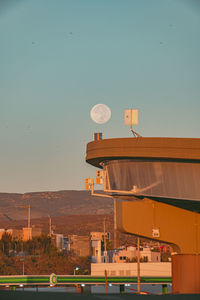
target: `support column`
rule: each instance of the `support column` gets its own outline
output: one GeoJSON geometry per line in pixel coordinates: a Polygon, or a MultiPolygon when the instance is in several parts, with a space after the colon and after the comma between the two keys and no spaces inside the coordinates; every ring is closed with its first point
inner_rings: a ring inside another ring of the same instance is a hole
{"type": "Polygon", "coordinates": [[[179,293],[184,294],[188,293],[193,294],[199,294],[200,292],[200,255],[192,254],[179,254],[175,255],[172,255],[172,292],[175,293],[179,293]]]}
{"type": "Polygon", "coordinates": [[[117,227],[116,212],[116,205],[117,201],[116,198],[113,198],[113,211],[114,219],[113,217],[114,221],[114,249],[117,249],[117,227]]]}
{"type": "Polygon", "coordinates": [[[83,291],[83,287],[79,284],[76,285],[77,289],[77,293],[82,293],[83,291]]]}
{"type": "Polygon", "coordinates": [[[120,293],[124,293],[125,289],[124,284],[120,284],[120,293]]]}
{"type": "Polygon", "coordinates": [[[162,294],[167,294],[167,284],[163,284],[162,287],[162,294]]]}

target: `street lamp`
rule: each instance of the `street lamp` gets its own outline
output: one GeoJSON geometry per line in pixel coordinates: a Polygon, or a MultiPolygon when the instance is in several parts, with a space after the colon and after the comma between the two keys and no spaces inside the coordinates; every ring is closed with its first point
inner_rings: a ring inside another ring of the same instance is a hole
{"type": "Polygon", "coordinates": [[[22,273],[24,277],[24,258],[20,259],[21,262],[22,260],[22,273]]]}
{"type": "Polygon", "coordinates": [[[76,275],[76,271],[80,270],[79,269],[79,267],[76,267],[74,270],[74,275],[76,275]]]}

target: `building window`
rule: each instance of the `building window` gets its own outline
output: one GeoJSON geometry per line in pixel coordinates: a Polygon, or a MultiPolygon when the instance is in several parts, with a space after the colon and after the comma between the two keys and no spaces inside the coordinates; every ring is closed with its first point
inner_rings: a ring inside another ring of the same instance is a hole
{"type": "Polygon", "coordinates": [[[126,260],[126,256],[120,256],[120,258],[119,256],[120,260],[126,260]]]}

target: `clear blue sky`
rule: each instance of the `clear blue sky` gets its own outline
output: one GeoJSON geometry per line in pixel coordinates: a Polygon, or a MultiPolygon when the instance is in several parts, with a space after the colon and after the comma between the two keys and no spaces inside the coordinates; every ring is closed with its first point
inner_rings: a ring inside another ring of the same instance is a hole
{"type": "Polygon", "coordinates": [[[96,169],[85,163],[85,151],[87,142],[92,140],[93,132],[103,131],[104,138],[121,137],[131,137],[129,130],[123,123],[124,109],[133,108],[139,109],[139,125],[134,129],[143,136],[192,137],[200,137],[200,3],[195,0],[28,0],[24,1],[0,0],[0,182],[0,192],[23,192],[74,189],[84,189],[84,178],[95,174],[96,169]],[[94,124],[90,117],[90,110],[96,103],[104,103],[110,107],[112,114],[110,121],[103,125],[94,124]]]}

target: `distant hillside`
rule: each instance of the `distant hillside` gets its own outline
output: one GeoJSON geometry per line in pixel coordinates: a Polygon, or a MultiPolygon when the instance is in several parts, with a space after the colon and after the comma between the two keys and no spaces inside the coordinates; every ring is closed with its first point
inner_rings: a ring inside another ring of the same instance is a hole
{"type": "MultiPolygon", "coordinates": [[[[56,216],[51,218],[52,224],[52,228],[55,233],[61,233],[67,236],[72,234],[79,235],[89,236],[91,231],[103,232],[104,228],[104,218],[105,220],[105,230],[111,233],[111,239],[113,242],[113,214],[109,215],[88,215],[72,215],[56,216]]],[[[8,229],[10,228],[17,229],[21,229],[25,226],[27,226],[27,220],[17,220],[13,221],[5,220],[0,220],[0,228],[4,228],[8,229]]],[[[44,218],[32,219],[31,222],[31,226],[37,228],[41,228],[42,232],[49,233],[49,217],[42,217],[44,218]]],[[[135,236],[118,232],[117,237],[119,245],[132,245],[136,244],[136,240],[135,236]]]]}
{"type": "Polygon", "coordinates": [[[74,215],[94,215],[92,214],[102,215],[111,214],[113,209],[113,203],[112,199],[99,197],[95,197],[91,196],[89,191],[80,191],[66,190],[68,191],[46,192],[38,192],[22,194],[8,193],[0,193],[0,221],[21,220],[27,218],[27,209],[19,207],[30,203],[31,207],[31,219],[38,218],[46,217],[49,215],[53,216],[74,215]]]}

